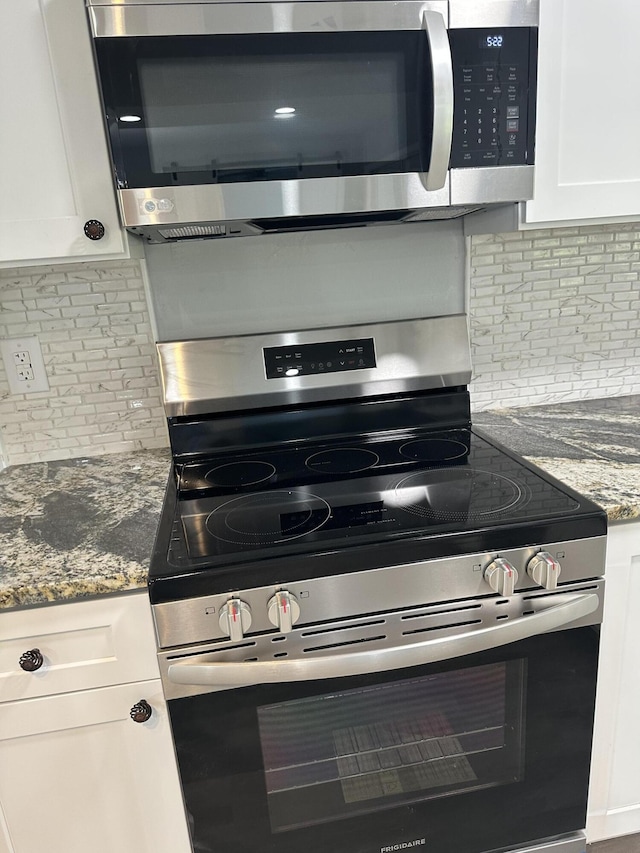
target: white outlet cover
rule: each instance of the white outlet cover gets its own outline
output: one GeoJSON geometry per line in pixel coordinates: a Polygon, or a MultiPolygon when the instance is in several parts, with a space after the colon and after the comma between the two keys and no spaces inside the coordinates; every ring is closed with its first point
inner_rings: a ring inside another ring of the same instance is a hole
{"type": "Polygon", "coordinates": [[[0,350],[11,394],[18,395],[48,391],[49,386],[40,343],[36,336],[7,339],[0,339],[0,350]],[[29,352],[30,364],[17,364],[13,354],[20,352],[29,352]],[[33,379],[22,379],[19,375],[23,368],[29,367],[33,370],[33,379]]]}

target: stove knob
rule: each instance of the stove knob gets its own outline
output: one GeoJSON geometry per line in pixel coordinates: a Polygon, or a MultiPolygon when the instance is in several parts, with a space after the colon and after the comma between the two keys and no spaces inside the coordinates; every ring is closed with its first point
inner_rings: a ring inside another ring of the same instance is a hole
{"type": "Polygon", "coordinates": [[[561,565],[551,554],[545,551],[541,551],[532,557],[527,564],[527,572],[534,582],[547,589],[552,590],[556,589],[559,576],[561,572],[561,565]]]}
{"type": "Polygon", "coordinates": [[[229,636],[232,641],[236,642],[242,640],[245,633],[249,630],[252,621],[250,608],[245,602],[238,598],[231,598],[221,607],[219,618],[220,631],[229,636]]]}
{"type": "Polygon", "coordinates": [[[283,590],[276,593],[267,603],[268,613],[268,617],[271,623],[277,627],[283,633],[288,633],[292,631],[293,624],[298,621],[300,614],[300,608],[297,599],[287,591],[283,590]]]}
{"type": "Polygon", "coordinates": [[[506,560],[502,558],[496,558],[486,568],[483,575],[485,580],[494,591],[502,596],[509,596],[513,594],[516,583],[518,579],[518,573],[514,566],[506,560]]]}

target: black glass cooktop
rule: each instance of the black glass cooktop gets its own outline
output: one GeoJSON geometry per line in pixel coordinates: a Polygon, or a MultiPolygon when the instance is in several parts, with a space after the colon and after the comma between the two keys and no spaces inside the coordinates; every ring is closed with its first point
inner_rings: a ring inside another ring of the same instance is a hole
{"type": "Polygon", "coordinates": [[[295,441],[240,453],[231,451],[176,463],[170,479],[149,573],[150,596],[153,603],[250,587],[344,573],[459,554],[485,552],[596,535],[606,532],[606,516],[600,508],[469,427],[436,431],[411,428],[321,441],[295,441]]]}
{"type": "Polygon", "coordinates": [[[471,431],[460,429],[422,435],[385,436],[360,442],[346,440],[326,446],[313,445],[231,456],[185,465],[180,470],[175,532],[170,561],[206,559],[214,563],[268,553],[285,554],[418,534],[437,534],[445,530],[477,528],[517,520],[570,514],[579,508],[580,502],[471,431]]]}

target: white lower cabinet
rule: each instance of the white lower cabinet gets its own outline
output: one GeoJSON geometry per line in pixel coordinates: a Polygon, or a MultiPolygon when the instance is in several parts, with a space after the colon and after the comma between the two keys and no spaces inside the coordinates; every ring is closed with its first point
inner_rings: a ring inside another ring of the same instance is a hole
{"type": "MultiPolygon", "coordinates": [[[[159,677],[144,680],[45,695],[0,703],[0,853],[149,853],[187,853],[191,850],[166,707],[159,677]],[[134,722],[130,710],[142,700],[147,701],[152,713],[147,721],[134,722]]],[[[149,639],[153,636],[148,600],[135,595],[23,612],[28,637],[35,612],[44,620],[42,637],[51,637],[55,623],[82,614],[82,607],[90,605],[97,630],[109,636],[125,624],[130,643],[129,656],[143,669],[157,677],[155,654],[149,658],[149,639]],[[140,643],[131,632],[132,619],[121,618],[129,606],[137,620],[140,643]],[[140,658],[141,649],[147,660],[140,658]]],[[[46,657],[41,671],[23,673],[25,680],[40,678],[43,684],[56,661],[46,657]]],[[[75,637],[56,633],[66,656],[75,637]]],[[[78,635],[78,657],[82,657],[87,625],[78,635]]],[[[14,629],[22,612],[10,613],[14,629]]]]}
{"type": "Polygon", "coordinates": [[[640,773],[638,769],[640,760],[640,667],[638,663],[640,644],[640,522],[616,524],[609,529],[607,553],[605,606],[601,638],[601,646],[587,834],[589,842],[640,832],[640,773]]]}

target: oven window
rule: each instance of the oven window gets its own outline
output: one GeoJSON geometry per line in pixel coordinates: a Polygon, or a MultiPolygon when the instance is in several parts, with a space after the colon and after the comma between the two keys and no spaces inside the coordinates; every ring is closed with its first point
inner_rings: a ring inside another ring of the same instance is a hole
{"type": "Polygon", "coordinates": [[[410,803],[520,781],[524,757],[523,723],[525,660],[521,659],[373,686],[330,693],[258,707],[257,713],[271,831],[281,832],[410,803]]]}

